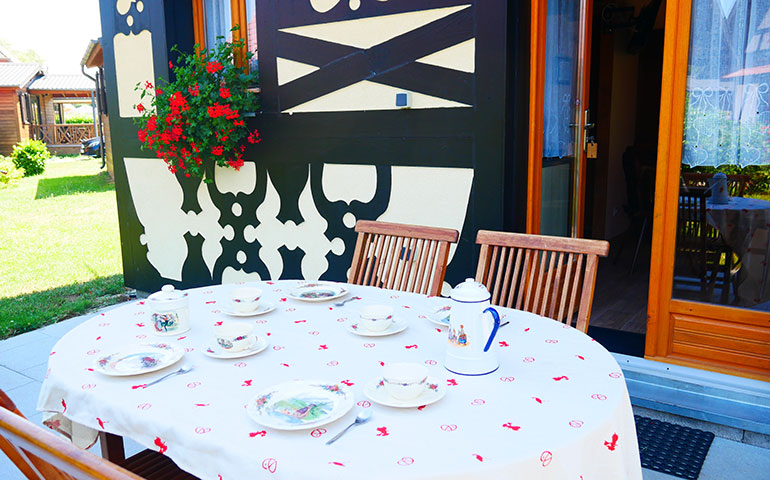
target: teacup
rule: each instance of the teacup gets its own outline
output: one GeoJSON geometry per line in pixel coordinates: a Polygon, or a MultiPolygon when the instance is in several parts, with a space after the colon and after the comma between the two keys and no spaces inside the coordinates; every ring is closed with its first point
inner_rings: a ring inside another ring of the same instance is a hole
{"type": "Polygon", "coordinates": [[[252,332],[253,330],[251,325],[240,323],[223,323],[214,327],[214,331],[218,345],[225,351],[230,352],[236,352],[244,350],[252,346],[256,341],[256,337],[252,332]]]}
{"type": "Polygon", "coordinates": [[[246,313],[254,311],[257,309],[260,298],[262,294],[262,290],[254,287],[242,287],[232,290],[231,295],[232,305],[234,310],[239,313],[246,313]]]}
{"type": "Polygon", "coordinates": [[[423,365],[415,363],[392,363],[385,366],[383,370],[383,382],[386,392],[395,399],[400,400],[410,400],[418,397],[425,391],[428,373],[428,369],[423,365]]]}
{"type": "Polygon", "coordinates": [[[391,325],[393,321],[392,317],[393,311],[392,307],[384,305],[372,305],[361,308],[360,313],[360,326],[365,329],[371,331],[384,331],[391,325]]]}

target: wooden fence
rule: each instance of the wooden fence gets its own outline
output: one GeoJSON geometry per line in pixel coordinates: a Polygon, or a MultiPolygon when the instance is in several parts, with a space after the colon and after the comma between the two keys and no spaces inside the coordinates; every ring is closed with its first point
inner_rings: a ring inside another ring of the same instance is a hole
{"type": "Polygon", "coordinates": [[[33,137],[38,140],[50,145],[80,145],[82,141],[95,136],[94,124],[40,124],[31,126],[33,137]]]}

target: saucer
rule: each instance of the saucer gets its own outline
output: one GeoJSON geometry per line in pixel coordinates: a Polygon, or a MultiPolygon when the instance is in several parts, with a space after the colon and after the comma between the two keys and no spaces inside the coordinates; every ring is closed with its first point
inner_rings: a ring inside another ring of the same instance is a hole
{"type": "Polygon", "coordinates": [[[223,309],[222,312],[227,315],[231,316],[240,317],[244,317],[255,316],[264,314],[268,313],[272,311],[276,308],[275,304],[271,302],[261,302],[255,310],[247,312],[239,312],[229,309],[230,307],[223,309]]]}
{"type": "Polygon", "coordinates": [[[377,378],[367,383],[364,388],[364,394],[371,400],[376,403],[386,406],[400,408],[413,408],[434,403],[443,398],[446,393],[446,388],[443,381],[434,377],[428,377],[427,382],[428,387],[422,394],[415,398],[407,400],[402,400],[396,399],[389,395],[385,389],[381,378],[377,378]]]}
{"type": "Polygon", "coordinates": [[[206,347],[203,351],[204,354],[212,358],[229,359],[240,358],[256,354],[264,350],[269,345],[266,337],[260,336],[251,346],[243,350],[232,352],[224,351],[219,345],[215,343],[206,347]]]}
{"type": "Polygon", "coordinates": [[[404,319],[400,319],[396,318],[387,329],[380,331],[371,331],[359,326],[358,322],[347,323],[346,327],[349,332],[362,336],[369,337],[375,337],[391,335],[398,333],[406,329],[409,323],[404,319]]]}
{"type": "Polygon", "coordinates": [[[449,327],[450,322],[451,305],[447,305],[440,307],[435,310],[430,312],[427,316],[430,322],[443,327],[449,327]]]}

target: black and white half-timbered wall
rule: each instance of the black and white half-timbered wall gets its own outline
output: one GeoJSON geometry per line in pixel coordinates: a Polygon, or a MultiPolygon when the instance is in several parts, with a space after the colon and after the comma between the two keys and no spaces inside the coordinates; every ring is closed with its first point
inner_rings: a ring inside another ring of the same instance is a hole
{"type": "Polygon", "coordinates": [[[455,228],[462,237],[451,253],[447,282],[452,285],[473,274],[478,253],[474,235],[479,228],[521,230],[525,214],[526,162],[527,56],[527,2],[496,0],[248,0],[256,17],[261,110],[248,119],[249,127],[258,129],[263,142],[248,146],[245,165],[239,171],[215,168],[212,183],[196,182],[171,174],[161,160],[140,149],[133,120],[138,99],[136,83],[167,78],[172,45],[191,51],[194,35],[193,0],[100,0],[104,53],[112,139],[125,278],[127,286],[151,292],[168,282],[183,287],[251,280],[289,278],[345,280],[356,238],[353,228],[358,218],[455,228]],[[406,92],[410,108],[396,107],[396,96],[406,92]]]}

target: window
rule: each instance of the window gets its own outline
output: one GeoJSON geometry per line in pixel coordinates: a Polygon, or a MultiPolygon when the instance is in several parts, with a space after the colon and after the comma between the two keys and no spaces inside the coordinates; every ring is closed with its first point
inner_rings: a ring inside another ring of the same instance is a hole
{"type": "Polygon", "coordinates": [[[33,96],[26,93],[19,94],[19,99],[21,110],[21,116],[24,124],[40,124],[41,119],[40,100],[38,96],[33,96]]]}
{"type": "Polygon", "coordinates": [[[209,48],[216,43],[218,37],[223,37],[227,40],[237,40],[243,38],[246,42],[246,48],[254,54],[249,65],[250,70],[257,70],[257,37],[256,14],[256,0],[193,0],[193,15],[195,38],[195,42],[204,47],[209,48]],[[233,35],[230,31],[233,25],[239,25],[240,29],[233,35]]]}

